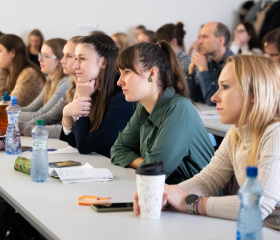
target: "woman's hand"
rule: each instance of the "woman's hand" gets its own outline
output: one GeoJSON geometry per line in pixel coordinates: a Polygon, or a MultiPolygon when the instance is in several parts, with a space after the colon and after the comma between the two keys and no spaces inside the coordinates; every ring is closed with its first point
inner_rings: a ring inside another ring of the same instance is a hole
{"type": "Polygon", "coordinates": [[[79,115],[83,115],[87,114],[87,116],[90,112],[91,101],[91,97],[80,97],[74,100],[70,103],[65,106],[63,110],[63,117],[70,117],[79,115]]]}
{"type": "Polygon", "coordinates": [[[76,86],[76,90],[79,98],[84,97],[90,97],[97,89],[99,85],[99,79],[95,79],[85,82],[78,82],[76,86]]]}
{"type": "MultiPolygon", "coordinates": [[[[169,204],[176,209],[182,212],[187,212],[187,209],[185,205],[185,199],[188,195],[188,193],[179,186],[177,185],[170,185],[164,187],[164,190],[162,202],[162,208],[163,208],[169,205],[169,204]]],[[[138,203],[138,196],[137,192],[135,192],[134,197],[134,203],[133,205],[134,211],[137,216],[140,214],[140,207],[138,203]]]]}

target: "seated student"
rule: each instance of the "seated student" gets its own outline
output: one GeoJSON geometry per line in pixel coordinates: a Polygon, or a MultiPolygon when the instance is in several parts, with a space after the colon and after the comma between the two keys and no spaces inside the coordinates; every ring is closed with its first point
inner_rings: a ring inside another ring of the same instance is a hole
{"type": "Polygon", "coordinates": [[[179,22],[175,25],[176,24],[167,24],[158,29],[156,33],[156,41],[164,40],[168,42],[177,56],[179,62],[184,74],[187,76],[188,69],[190,62],[190,57],[183,51],[185,50],[184,43],[184,37],[186,33],[183,28],[184,27],[183,23],[179,22]]]}
{"type": "Polygon", "coordinates": [[[24,43],[21,38],[15,35],[11,34],[5,34],[0,37],[0,96],[3,96],[4,92],[8,91],[9,95],[17,95],[18,105],[22,107],[29,104],[39,95],[43,88],[45,84],[45,79],[39,68],[26,57],[26,47],[24,43]]]}
{"type": "Polygon", "coordinates": [[[68,91],[64,93],[62,97],[51,110],[44,114],[42,114],[28,122],[21,122],[18,124],[21,136],[32,136],[31,133],[32,129],[35,127],[37,119],[45,119],[45,128],[47,128],[49,132],[48,138],[59,138],[62,127],[61,122],[63,114],[63,109],[67,104],[73,100],[73,96],[76,86],[76,77],[75,72],[77,71],[73,68],[75,61],[75,48],[79,41],[83,37],[79,36],[76,36],[67,41],[63,49],[63,57],[60,61],[63,69],[63,72],[71,77],[72,84],[68,91]]]}
{"type": "Polygon", "coordinates": [[[265,54],[264,54],[265,56],[270,58],[279,63],[280,63],[280,28],[277,28],[272,31],[268,33],[264,36],[262,41],[265,54]]]}
{"type": "Polygon", "coordinates": [[[227,48],[230,38],[230,33],[226,25],[218,22],[211,22],[204,25],[200,30],[198,42],[201,52],[196,52],[193,56],[190,63],[188,70],[188,83],[190,94],[190,98],[195,102],[204,101],[207,105],[214,106],[215,104],[210,100],[213,95],[218,89],[218,79],[225,62],[228,56],[235,55],[231,50],[227,48]],[[195,74],[195,67],[198,71],[198,74],[195,74]]]}
{"type": "Polygon", "coordinates": [[[155,32],[154,32],[150,30],[146,30],[144,31],[138,35],[138,43],[145,42],[155,43],[156,42],[155,39],[155,32]]]}
{"type": "Polygon", "coordinates": [[[243,22],[245,23],[242,23],[238,24],[235,30],[234,40],[231,44],[230,49],[235,55],[240,54],[244,54],[249,55],[254,54],[259,55],[263,55],[263,53],[261,49],[261,45],[259,41],[255,30],[253,25],[250,23],[243,22]]]}
{"type": "Polygon", "coordinates": [[[116,139],[120,130],[124,128],[133,114],[135,108],[133,103],[129,103],[125,101],[125,97],[116,83],[118,77],[115,68],[115,61],[118,55],[118,49],[112,39],[107,35],[100,33],[95,33],[81,39],[75,50],[76,60],[74,65],[78,82],[76,87],[76,91],[73,101],[65,106],[63,110],[63,118],[62,122],[63,126],[61,133],[60,139],[67,142],[72,146],[77,148],[80,153],[85,154],[93,152],[93,151],[110,158],[110,150],[116,139]]]}
{"type": "Polygon", "coordinates": [[[198,114],[188,96],[188,88],[177,58],[174,52],[170,46],[166,41],[161,41],[156,44],[150,43],[140,43],[125,50],[119,57],[116,62],[116,67],[121,74],[118,85],[122,87],[126,100],[130,102],[139,101],[136,111],[124,130],[119,135],[114,145],[111,150],[111,159],[112,163],[124,167],[129,167],[137,169],[139,165],[154,162],[158,160],[163,161],[166,172],[167,183],[177,183],[190,178],[201,171],[204,166],[208,164],[214,152],[211,142],[204,126],[198,114]]]}
{"type": "Polygon", "coordinates": [[[70,78],[64,74],[63,69],[60,62],[63,56],[63,48],[66,43],[66,40],[58,38],[54,38],[46,41],[43,44],[41,51],[38,56],[40,62],[41,70],[43,73],[47,74],[47,81],[46,85],[40,94],[32,103],[25,107],[21,108],[21,112],[19,115],[19,120],[25,122],[29,121],[38,116],[47,112],[52,109],[62,96],[69,88],[71,84],[70,78]]]}
{"type": "Polygon", "coordinates": [[[44,43],[44,38],[42,34],[39,29],[35,29],[31,31],[29,35],[28,42],[27,51],[29,59],[37,65],[40,66],[40,63],[38,59],[38,54],[40,51],[42,47],[43,41],[44,43]]]}
{"type": "Polygon", "coordinates": [[[135,27],[134,32],[134,41],[136,45],[138,42],[138,38],[139,34],[146,30],[146,27],[143,25],[137,25],[139,26],[135,27]]]}
{"type": "MultiPolygon", "coordinates": [[[[199,215],[206,215],[212,217],[237,220],[240,204],[238,195],[226,196],[219,197],[219,191],[224,187],[234,173],[240,187],[242,186],[246,178],[246,166],[258,166],[258,179],[264,191],[263,199],[261,208],[264,225],[275,229],[280,230],[279,220],[280,186],[280,150],[279,146],[280,132],[280,69],[278,64],[267,58],[261,56],[249,55],[240,55],[235,57],[229,57],[226,65],[222,71],[219,80],[219,89],[211,98],[217,105],[217,110],[220,117],[220,121],[224,124],[233,124],[211,161],[202,171],[191,179],[183,182],[178,185],[166,186],[163,195],[163,206],[171,205],[180,211],[184,212],[188,212],[184,200],[189,194],[195,194],[199,196],[198,205],[194,204],[193,209],[197,209],[199,215]]],[[[134,210],[137,215],[139,214],[139,207],[137,201],[137,194],[135,194],[134,210]]]]}
{"type": "Polygon", "coordinates": [[[111,36],[114,41],[116,45],[119,49],[119,54],[125,49],[129,46],[129,42],[128,35],[126,33],[120,32],[116,32],[118,33],[115,33],[111,36]]]}

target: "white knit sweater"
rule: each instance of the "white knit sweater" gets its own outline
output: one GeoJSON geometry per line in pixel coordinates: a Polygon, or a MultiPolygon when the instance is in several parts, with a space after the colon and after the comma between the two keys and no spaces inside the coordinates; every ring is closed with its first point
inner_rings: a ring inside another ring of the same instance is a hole
{"type": "MultiPolygon", "coordinates": [[[[247,133],[245,125],[243,128],[245,142],[243,151],[239,143],[235,151],[232,150],[230,139],[233,128],[239,133],[237,128],[233,127],[228,131],[218,150],[212,158],[210,163],[198,174],[191,179],[178,184],[190,194],[192,193],[209,198],[206,207],[207,216],[236,220],[238,215],[240,204],[238,195],[231,196],[217,197],[220,189],[224,188],[234,172],[239,185],[242,186],[246,178],[247,157],[252,143],[252,136],[247,133]]],[[[267,127],[260,142],[256,158],[256,165],[258,168],[258,179],[264,191],[264,196],[261,209],[265,225],[276,230],[280,231],[280,121],[267,127]]]]}

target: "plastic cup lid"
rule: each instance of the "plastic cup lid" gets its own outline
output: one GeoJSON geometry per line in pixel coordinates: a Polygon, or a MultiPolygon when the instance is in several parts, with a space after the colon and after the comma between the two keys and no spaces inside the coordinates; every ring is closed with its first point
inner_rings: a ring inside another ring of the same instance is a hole
{"type": "Polygon", "coordinates": [[[136,174],[143,175],[148,175],[152,176],[153,175],[161,175],[165,174],[165,172],[163,166],[163,162],[161,161],[156,161],[155,163],[151,163],[140,166],[136,171],[136,174]]]}
{"type": "Polygon", "coordinates": [[[45,124],[45,120],[43,119],[37,119],[36,122],[37,125],[44,125],[45,124]]]}

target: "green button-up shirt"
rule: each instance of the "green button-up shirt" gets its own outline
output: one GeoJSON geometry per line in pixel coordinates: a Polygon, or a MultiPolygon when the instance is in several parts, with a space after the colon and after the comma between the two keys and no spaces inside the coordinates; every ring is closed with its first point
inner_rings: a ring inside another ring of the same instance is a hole
{"type": "Polygon", "coordinates": [[[116,141],[111,150],[111,163],[125,167],[141,156],[144,160],[140,165],[154,162],[158,160],[163,162],[166,173],[167,183],[174,184],[190,178],[201,171],[200,170],[210,162],[210,160],[214,153],[214,149],[212,145],[207,132],[199,116],[192,103],[184,97],[175,93],[171,88],[167,88],[157,102],[151,114],[148,113],[141,103],[138,103],[137,108],[134,114],[123,131],[120,132],[116,141]]]}

